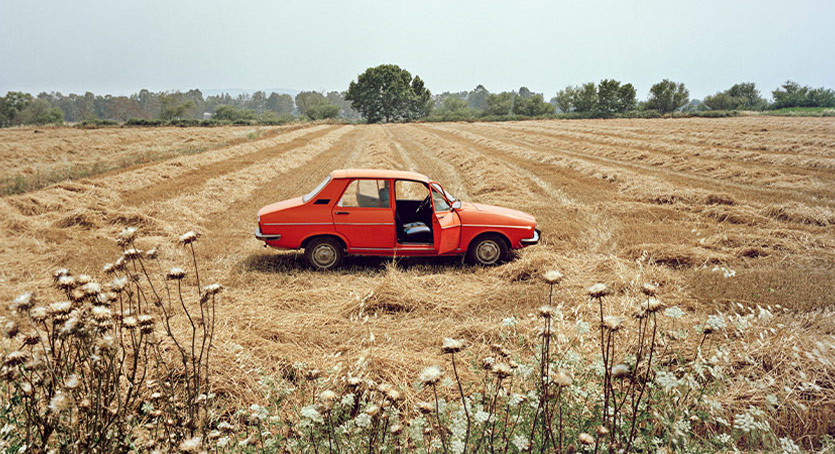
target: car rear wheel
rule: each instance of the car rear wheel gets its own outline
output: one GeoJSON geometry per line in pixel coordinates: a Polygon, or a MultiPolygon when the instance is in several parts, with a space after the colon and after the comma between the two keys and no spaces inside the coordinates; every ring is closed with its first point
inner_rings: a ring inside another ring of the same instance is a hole
{"type": "Polygon", "coordinates": [[[507,256],[508,251],[508,247],[504,239],[497,235],[493,234],[489,234],[478,237],[470,244],[467,255],[468,261],[472,264],[476,264],[484,266],[490,266],[498,264],[507,256]]]}
{"type": "Polygon", "coordinates": [[[331,270],[337,268],[341,263],[344,257],[344,249],[342,245],[338,240],[328,237],[320,237],[312,240],[305,248],[305,256],[308,262],[314,269],[321,270],[331,270]]]}

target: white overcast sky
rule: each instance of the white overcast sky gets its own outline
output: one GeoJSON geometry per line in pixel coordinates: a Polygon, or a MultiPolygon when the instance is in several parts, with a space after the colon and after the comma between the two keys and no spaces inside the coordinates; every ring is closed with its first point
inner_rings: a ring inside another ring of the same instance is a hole
{"type": "Polygon", "coordinates": [[[326,90],[342,90],[366,68],[383,63],[395,63],[422,77],[433,92],[469,90],[481,83],[494,92],[525,86],[549,98],[566,85],[611,78],[634,83],[642,100],[653,82],[666,78],[686,83],[693,98],[700,98],[742,81],[755,81],[765,96],[787,79],[814,86],[835,87],[835,0],[738,1],[728,0],[660,1],[520,1],[390,0],[314,1],[42,0],[0,0],[0,95],[9,90],[131,94],[144,87],[152,90],[245,88],[250,89],[278,88],[326,90]]]}

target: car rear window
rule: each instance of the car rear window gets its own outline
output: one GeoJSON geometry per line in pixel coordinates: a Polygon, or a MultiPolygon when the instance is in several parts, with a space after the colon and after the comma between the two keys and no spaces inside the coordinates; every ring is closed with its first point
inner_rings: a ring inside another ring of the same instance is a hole
{"type": "Polygon", "coordinates": [[[303,202],[307,202],[317,195],[331,180],[331,176],[329,174],[328,177],[317,186],[309,193],[303,196],[303,202]]]}

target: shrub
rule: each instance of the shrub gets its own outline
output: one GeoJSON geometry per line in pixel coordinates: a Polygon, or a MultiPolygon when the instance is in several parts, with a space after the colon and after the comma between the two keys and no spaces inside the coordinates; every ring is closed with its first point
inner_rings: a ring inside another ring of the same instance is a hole
{"type": "Polygon", "coordinates": [[[156,119],[134,118],[130,118],[123,124],[126,126],[162,126],[165,122],[162,120],[156,119]]]}

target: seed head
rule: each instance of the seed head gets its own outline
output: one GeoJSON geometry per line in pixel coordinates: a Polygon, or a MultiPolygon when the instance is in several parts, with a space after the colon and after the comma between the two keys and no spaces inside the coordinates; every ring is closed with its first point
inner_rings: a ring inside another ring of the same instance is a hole
{"type": "Polygon", "coordinates": [[[11,311],[21,312],[21,313],[29,310],[33,306],[35,301],[31,292],[27,292],[18,296],[13,302],[11,306],[11,311]]]}
{"type": "Polygon", "coordinates": [[[90,275],[84,274],[82,274],[78,276],[76,280],[79,286],[82,286],[88,283],[93,281],[93,279],[90,275]]]}
{"type": "Polygon", "coordinates": [[[452,354],[459,352],[465,347],[462,341],[451,338],[443,338],[442,351],[443,353],[452,354]]]}
{"type": "Polygon", "coordinates": [[[112,313],[110,309],[104,306],[93,306],[91,313],[93,319],[101,323],[110,320],[112,316],[112,313]]]}
{"type": "Polygon", "coordinates": [[[564,370],[560,369],[553,374],[551,378],[556,385],[560,387],[566,387],[572,385],[573,381],[572,377],[564,370]]]}
{"type": "Polygon", "coordinates": [[[582,444],[587,445],[593,445],[595,442],[594,438],[589,434],[584,432],[578,435],[578,439],[582,444]]]}
{"type": "Polygon", "coordinates": [[[622,363],[612,367],[611,374],[614,378],[618,379],[627,378],[630,374],[630,369],[628,365],[622,363]]]}
{"type": "Polygon", "coordinates": [[[50,304],[49,309],[49,313],[54,316],[63,316],[67,315],[71,310],[73,305],[69,302],[65,301],[63,302],[57,302],[50,304]]]}
{"type": "Polygon", "coordinates": [[[642,286],[641,290],[645,295],[650,296],[655,296],[657,291],[657,286],[654,285],[650,283],[644,283],[642,286]]]}
{"type": "Polygon", "coordinates": [[[380,407],[376,405],[372,404],[373,405],[369,405],[365,410],[365,413],[372,417],[376,416],[380,411],[380,407]]]}
{"type": "Polygon", "coordinates": [[[138,320],[135,317],[131,316],[127,316],[122,319],[123,326],[124,325],[127,329],[131,329],[131,330],[136,328],[138,324],[138,320]]]}
{"type": "Polygon", "coordinates": [[[127,287],[128,283],[128,279],[125,277],[119,277],[113,279],[108,285],[113,292],[120,293],[127,287]]]}
{"type": "Polygon", "coordinates": [[[148,259],[156,259],[158,256],[158,252],[157,248],[151,248],[153,249],[146,250],[145,253],[145,257],[148,259]]]}
{"type": "Polygon", "coordinates": [[[602,298],[610,293],[609,287],[605,284],[601,283],[597,283],[588,288],[587,291],[588,295],[593,298],[602,298]]]}
{"type": "Polygon", "coordinates": [[[65,290],[71,290],[76,287],[77,283],[75,278],[69,275],[62,275],[57,278],[56,284],[60,289],[65,290]]]}
{"type": "Polygon", "coordinates": [[[645,305],[646,310],[648,313],[652,313],[656,312],[665,307],[665,304],[660,300],[655,297],[649,297],[645,305]]]}
{"type": "Polygon", "coordinates": [[[124,270],[126,266],[126,264],[124,256],[119,256],[113,265],[114,267],[114,272],[124,270]]]}
{"type": "Polygon", "coordinates": [[[24,346],[25,345],[35,345],[39,343],[40,341],[40,337],[37,333],[33,332],[32,332],[25,334],[23,341],[24,346]]]}
{"type": "Polygon", "coordinates": [[[79,386],[80,382],[78,375],[74,374],[72,374],[66,378],[64,384],[65,388],[71,390],[76,388],[79,386]]]}
{"type": "Polygon", "coordinates": [[[543,275],[543,279],[547,284],[552,285],[558,284],[563,278],[563,274],[556,270],[547,270],[543,275]]]}
{"type": "Polygon", "coordinates": [[[603,436],[609,434],[609,430],[604,426],[603,425],[599,425],[597,428],[597,431],[598,435],[603,436]]]}
{"type": "Polygon", "coordinates": [[[326,408],[329,408],[333,402],[336,398],[335,392],[331,390],[325,390],[320,393],[320,401],[324,404],[326,408]]]}
{"type": "Polygon", "coordinates": [[[492,370],[492,367],[496,360],[492,357],[486,357],[482,359],[482,368],[485,370],[492,370]]]}
{"type": "Polygon", "coordinates": [[[28,358],[27,352],[22,351],[12,351],[5,356],[3,363],[4,367],[14,367],[24,363],[28,358]]]}
{"type": "Polygon", "coordinates": [[[416,408],[420,414],[428,414],[432,413],[435,409],[435,407],[431,404],[427,402],[423,401],[416,403],[416,408]]]}
{"type": "Polygon", "coordinates": [[[19,332],[18,324],[13,320],[9,320],[4,324],[3,328],[3,332],[6,337],[10,339],[14,338],[19,332]]]}
{"type": "Polygon", "coordinates": [[[70,273],[68,269],[64,268],[60,268],[56,270],[55,270],[53,274],[53,280],[57,282],[60,277],[69,275],[70,273]]]}
{"type": "Polygon", "coordinates": [[[134,240],[136,236],[137,231],[137,227],[126,227],[118,234],[116,240],[118,245],[123,246],[128,244],[134,240]]]}
{"type": "Polygon", "coordinates": [[[550,306],[546,305],[544,305],[539,308],[538,313],[539,311],[539,316],[543,318],[548,319],[552,318],[555,312],[554,308],[550,306]]]}
{"type": "Polygon", "coordinates": [[[81,288],[85,295],[86,296],[92,296],[96,295],[100,293],[102,289],[101,285],[99,283],[91,281],[90,283],[84,284],[81,288]]]}
{"type": "Polygon", "coordinates": [[[48,406],[51,411],[56,414],[69,408],[71,403],[69,399],[59,389],[50,401],[48,406]]]}
{"type": "Polygon", "coordinates": [[[603,317],[603,325],[606,330],[613,332],[620,330],[624,321],[623,318],[616,316],[612,316],[611,315],[603,317]]]}
{"type": "Polygon", "coordinates": [[[307,380],[314,380],[318,379],[321,375],[321,371],[317,369],[311,369],[307,371],[306,370],[305,377],[307,380]]]}
{"type": "Polygon", "coordinates": [[[512,374],[512,370],[508,364],[504,363],[497,363],[492,366],[491,370],[499,379],[503,379],[508,377],[512,374]]]}
{"type": "Polygon", "coordinates": [[[197,452],[200,448],[202,444],[202,437],[197,436],[190,439],[184,441],[180,444],[179,448],[181,452],[197,452]]]}
{"type": "Polygon", "coordinates": [[[352,376],[347,379],[347,382],[348,386],[354,388],[359,386],[363,382],[361,378],[353,376],[352,376]]]}
{"type": "Polygon", "coordinates": [[[390,432],[393,435],[398,435],[402,432],[403,428],[403,426],[399,424],[396,424],[392,426],[391,425],[390,432]]]}
{"type": "Polygon", "coordinates": [[[107,306],[111,304],[116,298],[116,294],[112,292],[102,292],[97,295],[94,304],[97,306],[107,306]]]}
{"type": "Polygon", "coordinates": [[[30,310],[29,315],[32,320],[36,322],[40,322],[46,319],[49,313],[46,307],[41,306],[37,306],[30,310]]]}
{"type": "Polygon", "coordinates": [[[174,267],[169,270],[167,277],[170,280],[181,280],[185,277],[186,273],[185,272],[182,268],[178,267],[174,267]]]}
{"type": "Polygon", "coordinates": [[[201,293],[201,302],[207,302],[210,298],[210,297],[215,295],[219,293],[223,288],[223,286],[219,284],[215,283],[204,287],[201,293]]]}
{"type": "Polygon", "coordinates": [[[142,251],[138,249],[134,248],[129,248],[131,249],[126,249],[123,253],[123,257],[128,260],[134,260],[142,256],[142,251]]]}
{"type": "Polygon", "coordinates": [[[184,245],[188,245],[196,241],[199,237],[199,233],[193,231],[189,231],[179,237],[179,242],[184,245]]]}
{"type": "Polygon", "coordinates": [[[426,385],[433,385],[437,384],[440,379],[442,375],[442,371],[439,366],[433,365],[428,367],[423,370],[419,377],[420,382],[426,385]]]}
{"type": "Polygon", "coordinates": [[[102,271],[106,274],[112,274],[116,272],[116,271],[115,267],[113,263],[107,263],[102,267],[102,271]]]}
{"type": "Polygon", "coordinates": [[[490,347],[491,350],[496,353],[500,356],[504,358],[507,358],[511,356],[511,355],[510,351],[506,349],[503,345],[499,344],[492,344],[490,347]]]}

